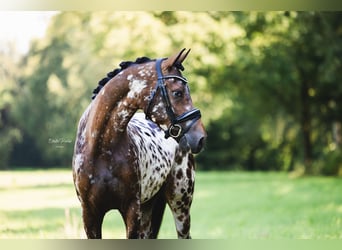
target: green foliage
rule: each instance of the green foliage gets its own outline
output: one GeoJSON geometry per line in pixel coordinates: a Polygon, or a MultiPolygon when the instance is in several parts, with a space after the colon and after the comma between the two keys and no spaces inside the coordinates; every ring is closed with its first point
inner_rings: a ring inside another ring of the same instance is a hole
{"type": "Polygon", "coordinates": [[[323,153],[317,161],[316,160],[313,167],[317,174],[321,172],[321,173],[328,176],[337,176],[342,174],[342,153],[340,149],[336,150],[326,150],[328,151],[323,153]]]}
{"type": "MultiPolygon", "coordinates": [[[[237,48],[238,59],[226,71],[225,79],[233,79],[229,85],[233,90],[232,98],[234,105],[241,106],[242,110],[237,109],[228,117],[223,117],[213,122],[222,124],[233,123],[227,127],[233,126],[236,117],[240,116],[238,112],[243,111],[243,123],[250,123],[254,125],[254,135],[247,126],[238,126],[244,132],[238,135],[239,141],[230,140],[232,147],[218,150],[232,153],[236,156],[233,145],[240,149],[240,157],[245,160],[236,163],[243,163],[245,169],[250,169],[251,162],[247,160],[252,155],[260,156],[251,158],[258,160],[257,169],[264,169],[264,164],[273,169],[292,170],[298,163],[305,164],[306,173],[326,173],[324,168],[330,168],[321,163],[319,171],[314,171],[312,163],[324,156],[324,152],[331,142],[332,124],[341,122],[338,102],[341,94],[338,82],[341,76],[341,46],[335,46],[342,44],[341,35],[342,23],[339,18],[342,13],[292,12],[269,12],[265,13],[255,12],[249,13],[235,13],[236,20],[244,29],[245,35],[236,39],[236,43],[242,45],[237,48]],[[248,143],[244,142],[243,134],[249,139],[248,143]],[[326,77],[326,72],[332,73],[330,77],[326,77]],[[244,146],[239,145],[241,141],[244,146]],[[328,43],[332,44],[331,48],[328,43]]],[[[221,157],[212,157],[227,166],[228,162],[221,157]]],[[[218,131],[217,127],[209,127],[209,135],[218,131]]],[[[210,160],[201,163],[210,166],[210,160]]],[[[218,144],[218,135],[213,142],[218,144]]],[[[211,153],[209,144],[207,155],[211,153]]],[[[207,156],[199,156],[203,159],[207,156]]],[[[235,133],[239,130],[234,128],[235,133]]]]}

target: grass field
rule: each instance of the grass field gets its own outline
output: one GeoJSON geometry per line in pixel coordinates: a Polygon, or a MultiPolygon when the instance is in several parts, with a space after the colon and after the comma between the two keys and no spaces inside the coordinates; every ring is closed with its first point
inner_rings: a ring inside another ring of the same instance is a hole
{"type": "MultiPolygon", "coordinates": [[[[342,239],[342,179],[325,177],[291,178],[284,173],[204,172],[197,172],[196,177],[195,197],[192,208],[192,226],[191,230],[193,238],[213,239],[342,239]]],[[[84,238],[81,218],[80,205],[75,194],[70,170],[40,170],[30,171],[6,171],[0,172],[0,238],[84,238]]],[[[103,238],[125,238],[125,232],[124,225],[117,211],[112,211],[106,215],[103,228],[103,238]]],[[[177,238],[171,214],[167,209],[160,233],[159,238],[177,238]]]]}

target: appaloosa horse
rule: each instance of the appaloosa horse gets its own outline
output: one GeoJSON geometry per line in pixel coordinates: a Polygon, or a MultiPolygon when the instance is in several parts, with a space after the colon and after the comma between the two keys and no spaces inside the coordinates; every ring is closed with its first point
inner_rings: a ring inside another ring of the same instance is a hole
{"type": "Polygon", "coordinates": [[[168,58],[152,60],[145,57],[139,58],[134,62],[124,62],[120,64],[121,68],[108,73],[107,77],[101,80],[98,87],[94,91],[93,100],[83,114],[79,122],[73,158],[73,177],[76,191],[82,207],[82,214],[85,231],[88,238],[102,238],[102,224],[104,216],[110,209],[118,209],[126,225],[126,238],[157,238],[166,204],[167,202],[174,216],[177,233],[179,238],[190,238],[190,209],[194,187],[195,164],[192,153],[197,153],[201,151],[206,137],[206,133],[200,119],[201,112],[193,107],[186,79],[179,72],[184,69],[182,63],[189,53],[184,50],[168,58]],[[139,110],[143,110],[145,114],[141,113],[135,113],[139,110]]]}

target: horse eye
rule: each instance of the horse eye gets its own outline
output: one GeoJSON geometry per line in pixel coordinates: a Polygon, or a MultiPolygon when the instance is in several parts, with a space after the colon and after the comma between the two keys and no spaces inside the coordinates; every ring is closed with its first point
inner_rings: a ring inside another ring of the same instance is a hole
{"type": "Polygon", "coordinates": [[[181,98],[183,96],[183,92],[181,91],[173,91],[172,94],[174,97],[181,98]]]}

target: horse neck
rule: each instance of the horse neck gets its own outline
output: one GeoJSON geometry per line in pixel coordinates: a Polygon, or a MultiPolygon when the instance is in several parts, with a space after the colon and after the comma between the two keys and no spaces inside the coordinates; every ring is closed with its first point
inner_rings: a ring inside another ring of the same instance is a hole
{"type": "Polygon", "coordinates": [[[88,118],[89,129],[87,129],[88,137],[91,143],[99,144],[112,147],[121,141],[126,132],[127,125],[134,114],[138,109],[144,108],[148,96],[147,92],[142,90],[147,87],[149,83],[148,79],[133,75],[132,71],[128,70],[127,72],[123,72],[108,82],[98,94],[92,104],[92,108],[88,118]]]}

